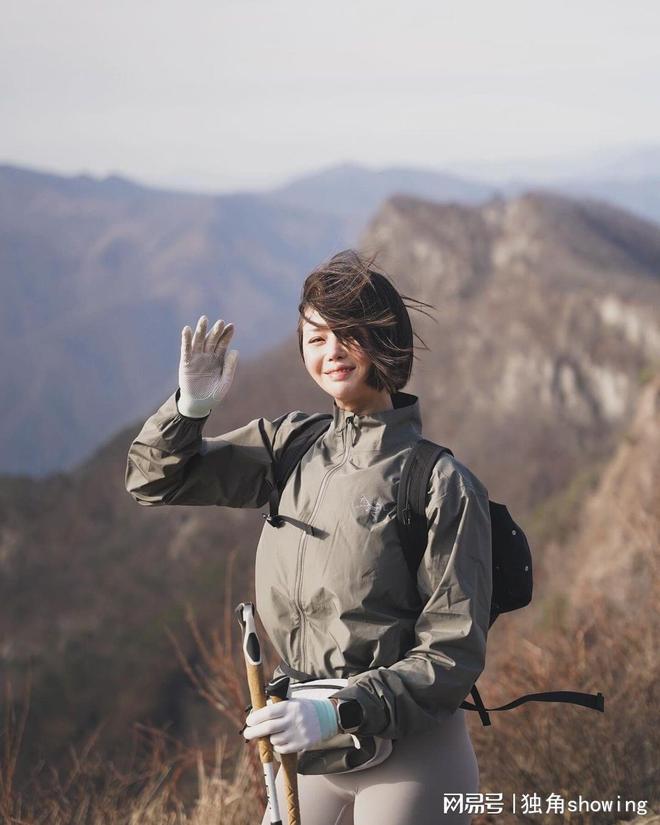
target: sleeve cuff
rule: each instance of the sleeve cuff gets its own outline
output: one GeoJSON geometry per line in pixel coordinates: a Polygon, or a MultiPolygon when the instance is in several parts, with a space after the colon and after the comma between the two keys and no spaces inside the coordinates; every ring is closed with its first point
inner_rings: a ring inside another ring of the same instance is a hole
{"type": "Polygon", "coordinates": [[[333,693],[333,698],[344,699],[355,699],[361,706],[364,713],[364,720],[358,731],[359,734],[370,735],[377,735],[389,725],[389,712],[384,702],[368,690],[355,683],[333,693]]]}
{"type": "Polygon", "coordinates": [[[177,411],[183,418],[200,421],[207,418],[210,414],[212,408],[204,401],[197,401],[181,398],[181,389],[177,388],[175,399],[177,411]]]}

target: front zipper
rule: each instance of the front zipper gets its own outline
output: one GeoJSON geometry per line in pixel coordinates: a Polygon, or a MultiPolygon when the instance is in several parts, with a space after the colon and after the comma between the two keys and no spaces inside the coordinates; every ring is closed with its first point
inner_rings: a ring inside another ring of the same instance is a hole
{"type": "MultiPolygon", "coordinates": [[[[300,624],[300,640],[301,662],[300,671],[305,673],[305,661],[304,612],[302,608],[302,590],[304,555],[308,533],[304,532],[299,540],[296,576],[296,583],[294,589],[294,604],[298,612],[300,624]]],[[[355,431],[354,415],[346,418],[343,430],[344,444],[344,452],[341,462],[327,471],[322,480],[308,524],[313,527],[314,519],[320,507],[323,494],[327,486],[328,479],[347,462],[349,454],[349,446],[352,439],[348,439],[348,423],[355,431]]]]}

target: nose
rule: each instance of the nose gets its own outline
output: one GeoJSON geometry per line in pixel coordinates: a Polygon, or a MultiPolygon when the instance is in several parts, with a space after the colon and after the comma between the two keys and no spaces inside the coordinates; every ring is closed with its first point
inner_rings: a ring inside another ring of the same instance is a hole
{"type": "Polygon", "coordinates": [[[328,337],[328,356],[329,360],[342,360],[346,355],[346,346],[331,332],[328,337]]]}
{"type": "Polygon", "coordinates": [[[329,346],[330,352],[345,353],[345,346],[335,334],[331,333],[329,336],[329,346]]]}

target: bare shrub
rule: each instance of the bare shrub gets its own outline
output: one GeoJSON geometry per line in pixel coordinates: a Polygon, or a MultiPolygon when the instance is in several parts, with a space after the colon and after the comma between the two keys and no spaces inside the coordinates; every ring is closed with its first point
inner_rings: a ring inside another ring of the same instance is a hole
{"type": "MultiPolygon", "coordinates": [[[[64,771],[45,764],[34,765],[27,780],[19,790],[15,783],[16,767],[29,710],[29,691],[21,704],[24,709],[19,720],[16,716],[10,682],[5,685],[6,700],[0,763],[0,820],[7,825],[121,825],[217,825],[243,825],[260,820],[266,803],[263,775],[256,745],[249,746],[238,732],[244,723],[249,696],[238,626],[232,610],[231,577],[235,555],[229,558],[223,622],[208,642],[202,637],[191,609],[188,610],[188,625],[199,649],[198,663],[192,667],[182,652],[180,645],[170,632],[175,651],[183,668],[200,693],[230,724],[237,734],[219,737],[211,749],[188,747],[162,731],[141,724],[135,725],[125,765],[121,768],[100,756],[95,750],[100,725],[79,752],[71,747],[69,757],[70,765],[64,771]],[[195,799],[190,804],[179,786],[192,773],[196,782],[195,799]]],[[[275,660],[262,628],[265,677],[272,672],[275,660]]]]}
{"type": "MultiPolygon", "coordinates": [[[[592,594],[585,594],[580,612],[565,610],[555,626],[533,630],[534,643],[504,618],[498,628],[498,645],[507,651],[498,656],[498,677],[484,687],[489,705],[502,704],[518,694],[570,688],[605,693],[605,715],[569,705],[531,704],[504,714],[493,714],[493,727],[483,729],[475,718],[470,721],[479,758],[482,792],[504,792],[505,814],[495,821],[550,825],[558,820],[554,813],[510,814],[511,794],[537,793],[542,800],[554,793],[566,799],[648,801],[649,812],[660,803],[658,700],[660,617],[657,610],[660,582],[653,570],[648,570],[652,585],[642,594],[634,612],[592,594]]],[[[190,609],[187,622],[200,653],[191,666],[175,637],[171,637],[182,668],[200,693],[236,731],[217,739],[209,749],[187,747],[160,731],[136,725],[129,764],[121,769],[95,754],[95,733],[79,753],[70,750],[70,767],[63,775],[48,765],[35,765],[28,784],[19,791],[14,781],[22,733],[25,728],[29,695],[19,720],[14,713],[8,684],[0,766],[0,816],[6,825],[120,825],[216,825],[240,825],[260,821],[266,803],[262,771],[256,747],[246,744],[239,733],[249,699],[231,588],[232,556],[226,578],[225,611],[217,631],[204,639],[190,609]],[[195,799],[190,803],[181,791],[181,780],[192,775],[196,782],[195,799]]],[[[565,812],[565,825],[598,825],[633,817],[624,808],[612,814],[565,812]]],[[[265,677],[271,673],[276,660],[261,627],[265,677]]]]}
{"type": "MultiPolygon", "coordinates": [[[[590,595],[579,612],[568,614],[559,628],[536,635],[534,643],[511,632],[499,638],[508,651],[499,664],[497,681],[489,681],[486,691],[489,706],[501,705],[518,695],[556,689],[575,689],[588,692],[602,692],[605,697],[605,714],[565,704],[558,705],[531,703],[509,712],[492,714],[492,728],[473,727],[473,736],[478,753],[484,792],[503,792],[510,811],[511,794],[538,793],[543,800],[553,792],[567,799],[614,800],[647,800],[649,811],[660,802],[660,778],[658,758],[660,751],[660,727],[657,723],[660,675],[657,651],[660,638],[660,620],[657,608],[660,586],[656,575],[653,584],[633,610],[620,608],[602,596],[590,595]]],[[[578,825],[611,822],[632,817],[622,809],[612,814],[566,812],[562,822],[578,825]]],[[[524,815],[518,810],[513,820],[543,825],[558,821],[555,813],[524,815]]]]}

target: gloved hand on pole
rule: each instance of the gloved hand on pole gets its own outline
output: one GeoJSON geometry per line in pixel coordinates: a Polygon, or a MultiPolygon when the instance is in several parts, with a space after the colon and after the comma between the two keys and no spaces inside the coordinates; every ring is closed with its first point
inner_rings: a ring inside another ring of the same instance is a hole
{"type": "MultiPolygon", "coordinates": [[[[256,630],[254,606],[251,602],[240,602],[235,611],[242,630],[243,649],[252,708],[261,709],[266,707],[266,691],[263,678],[263,668],[260,645],[256,630]]],[[[275,776],[271,744],[267,736],[258,739],[259,750],[266,786],[271,825],[282,825],[275,785],[275,776]]],[[[282,757],[282,769],[284,773],[284,785],[288,816],[288,825],[300,825],[300,815],[298,795],[296,765],[298,757],[294,754],[288,754],[282,757]]],[[[287,705],[289,700],[283,699],[289,684],[282,684],[283,691],[281,696],[279,690],[274,690],[273,699],[278,706],[287,705]]]]}
{"type": "Polygon", "coordinates": [[[179,412],[185,416],[193,418],[206,417],[211,411],[225,396],[232,384],[238,358],[238,350],[226,351],[234,332],[234,325],[219,319],[207,334],[207,316],[200,316],[194,334],[189,326],[183,327],[181,341],[181,354],[179,368],[179,382],[180,396],[177,404],[179,412]]]}
{"type": "Polygon", "coordinates": [[[322,741],[334,737],[339,732],[335,705],[328,699],[316,699],[292,698],[287,701],[269,705],[251,711],[246,720],[247,725],[242,734],[248,740],[269,736],[273,748],[279,753],[286,754],[311,749],[322,741]]]}

